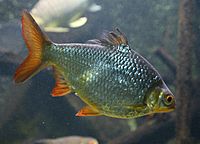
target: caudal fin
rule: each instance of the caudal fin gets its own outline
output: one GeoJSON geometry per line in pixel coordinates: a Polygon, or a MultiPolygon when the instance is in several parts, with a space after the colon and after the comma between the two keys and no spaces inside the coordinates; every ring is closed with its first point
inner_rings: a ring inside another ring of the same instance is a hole
{"type": "Polygon", "coordinates": [[[22,34],[26,45],[28,49],[29,53],[25,60],[23,62],[17,69],[14,76],[14,79],[16,83],[20,83],[30,78],[39,71],[44,64],[42,60],[42,56],[43,48],[47,45],[51,44],[50,40],[47,37],[41,30],[35,21],[29,13],[28,11],[24,10],[22,13],[22,34]]]}

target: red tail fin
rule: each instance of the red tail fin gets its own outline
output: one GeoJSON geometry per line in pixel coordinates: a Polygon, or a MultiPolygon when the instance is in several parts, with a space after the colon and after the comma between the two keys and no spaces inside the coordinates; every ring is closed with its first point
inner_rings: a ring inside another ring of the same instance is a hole
{"type": "Polygon", "coordinates": [[[14,79],[16,83],[24,82],[26,80],[30,78],[40,70],[43,63],[42,62],[42,50],[46,45],[51,43],[49,39],[45,36],[35,21],[29,13],[28,11],[24,10],[22,13],[22,34],[26,45],[29,51],[29,55],[27,57],[23,62],[17,69],[14,76],[14,79]]]}

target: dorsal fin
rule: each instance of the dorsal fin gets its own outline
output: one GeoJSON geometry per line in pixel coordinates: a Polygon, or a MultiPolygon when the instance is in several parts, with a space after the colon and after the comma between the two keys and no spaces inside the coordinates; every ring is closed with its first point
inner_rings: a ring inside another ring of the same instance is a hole
{"type": "Polygon", "coordinates": [[[99,39],[95,39],[87,41],[87,43],[96,44],[98,44],[108,46],[115,46],[123,44],[128,45],[128,42],[126,36],[118,29],[120,28],[116,28],[115,31],[105,32],[103,34],[101,38],[99,39]]]}

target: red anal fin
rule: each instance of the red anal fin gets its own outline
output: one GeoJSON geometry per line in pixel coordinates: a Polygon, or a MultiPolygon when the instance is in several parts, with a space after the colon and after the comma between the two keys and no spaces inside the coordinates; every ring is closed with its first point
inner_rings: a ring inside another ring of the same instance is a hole
{"type": "Polygon", "coordinates": [[[68,94],[72,92],[71,91],[69,87],[64,85],[56,84],[56,85],[52,91],[51,95],[55,97],[58,96],[63,96],[68,94]]]}
{"type": "Polygon", "coordinates": [[[95,110],[88,106],[86,106],[82,108],[76,115],[77,116],[97,116],[102,115],[96,110],[95,110]]]}
{"type": "Polygon", "coordinates": [[[55,76],[56,82],[55,86],[52,91],[51,95],[54,96],[63,96],[68,94],[71,93],[71,89],[68,85],[62,74],[57,70],[54,68],[55,72],[55,76]]]}

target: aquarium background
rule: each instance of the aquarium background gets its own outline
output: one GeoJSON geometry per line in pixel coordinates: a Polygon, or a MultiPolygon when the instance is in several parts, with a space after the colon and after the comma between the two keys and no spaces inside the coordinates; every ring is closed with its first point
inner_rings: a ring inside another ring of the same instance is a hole
{"type": "Polygon", "coordinates": [[[88,18],[87,23],[81,27],[77,28],[69,28],[69,32],[62,33],[46,32],[52,41],[59,43],[76,42],[85,42],[90,39],[98,38],[104,30],[112,30],[117,27],[126,34],[131,48],[138,52],[146,58],[154,65],[177,98],[178,107],[174,112],[163,114],[157,114],[129,120],[118,119],[101,116],[97,117],[76,117],[75,114],[84,104],[78,97],[73,94],[68,95],[64,97],[51,97],[50,93],[55,83],[51,69],[45,69],[26,83],[17,85],[13,81],[13,75],[16,68],[26,56],[27,52],[24,42],[21,35],[21,13],[23,9],[31,10],[38,1],[36,0],[0,0],[0,144],[32,144],[41,139],[53,139],[61,137],[75,136],[92,137],[98,140],[99,144],[175,144],[185,139],[186,144],[200,144],[200,114],[199,110],[200,96],[199,86],[200,82],[200,49],[199,45],[200,39],[200,20],[199,16],[200,12],[200,2],[197,0],[153,0],[149,1],[133,0],[105,0],[85,1],[97,4],[101,6],[101,10],[96,12],[85,11],[82,15],[88,18]],[[192,39],[187,43],[191,43],[191,47],[186,53],[186,57],[181,57],[182,50],[181,41],[181,23],[187,22],[187,20],[191,20],[189,24],[189,30],[192,30],[192,35],[187,36],[192,39]],[[190,71],[182,78],[188,78],[187,82],[182,80],[180,69],[189,63],[190,65],[185,69],[190,71]],[[192,6],[192,11],[188,10],[190,7],[182,10],[181,4],[183,1],[192,6]],[[187,97],[178,96],[182,90],[188,90],[187,97]],[[186,84],[180,88],[181,82],[186,84]]]}

